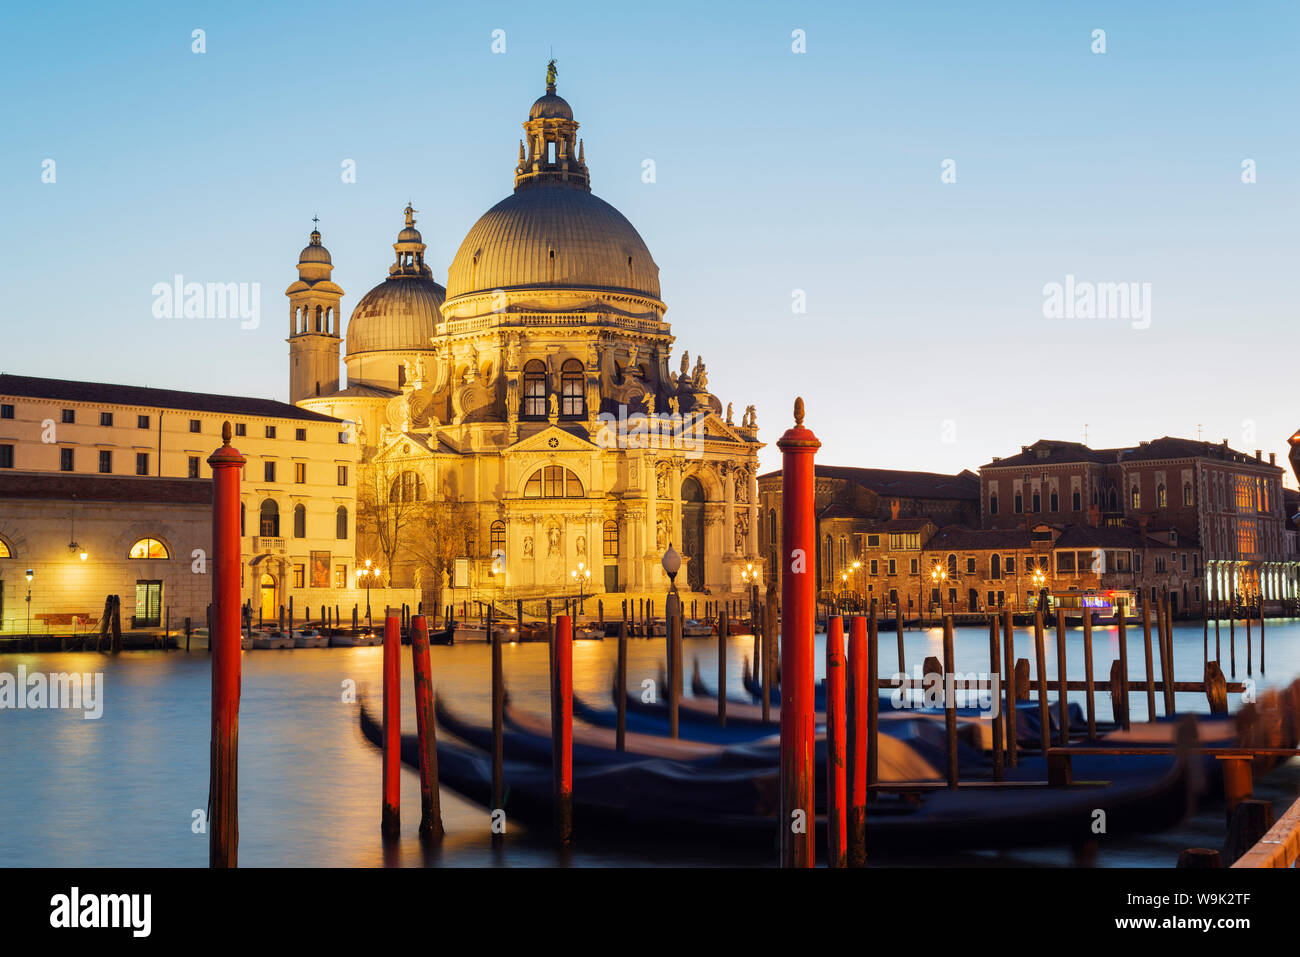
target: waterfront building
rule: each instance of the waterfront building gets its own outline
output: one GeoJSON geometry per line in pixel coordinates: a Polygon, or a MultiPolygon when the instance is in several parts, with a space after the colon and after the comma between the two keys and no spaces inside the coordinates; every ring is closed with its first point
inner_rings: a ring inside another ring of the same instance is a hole
{"type": "MultiPolygon", "coordinates": [[[[1040,589],[1072,599],[1100,592],[1152,598],[1167,587],[1174,612],[1200,614],[1215,602],[1263,600],[1274,611],[1297,598],[1297,534],[1284,500],[1279,466],[1258,452],[1252,457],[1218,444],[1166,437],[1128,448],[1095,450],[1078,443],[1041,440],[1013,456],[955,475],[817,465],[818,575],[820,600],[850,605],[875,599],[880,606],[900,604],[906,613],[935,614],[939,608],[966,614],[1005,606],[1020,611],[1032,607],[1040,589]]],[[[780,471],[760,477],[761,536],[770,557],[779,549],[780,471]]]]}
{"type": "Polygon", "coordinates": [[[757,417],[752,405],[741,414],[710,391],[704,359],[673,351],[677,336],[666,319],[658,267],[636,228],[615,208],[593,194],[585,151],[570,104],[557,94],[554,70],[523,124],[511,195],[492,206],[467,232],[440,285],[428,261],[414,206],[407,205],[388,276],[357,300],[343,335],[339,321],[342,290],[331,281],[333,259],[315,231],[299,257],[298,278],[290,287],[290,397],[301,409],[350,422],[361,457],[358,499],[363,552],[385,558],[395,584],[419,589],[427,603],[525,599],[604,594],[661,596],[669,585],[659,562],[670,543],[684,556],[678,589],[721,597],[747,594],[744,575],[763,560],[758,548],[757,417]],[[341,348],[346,380],[337,374],[341,348]]]}
{"type": "MultiPolygon", "coordinates": [[[[233,443],[247,459],[241,486],[241,565],[243,598],[270,619],[293,599],[297,613],[324,605],[350,608],[365,595],[355,576],[357,446],[340,420],[283,402],[182,391],[0,374],[0,626],[6,634],[25,631],[30,611],[33,633],[71,632],[77,619],[98,619],[108,593],[121,596],[124,628],[178,627],[186,616],[203,626],[211,588],[206,569],[211,547],[211,472],[206,459],[221,443],[221,424],[232,423],[233,443]]],[[[409,602],[410,593],[389,598],[409,602]]]]}

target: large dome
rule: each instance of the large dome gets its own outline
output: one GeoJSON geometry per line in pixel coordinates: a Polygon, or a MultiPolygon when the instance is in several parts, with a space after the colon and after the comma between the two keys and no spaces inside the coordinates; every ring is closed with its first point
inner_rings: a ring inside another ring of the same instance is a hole
{"type": "Polygon", "coordinates": [[[529,287],[623,291],[660,299],[658,267],[636,229],[617,209],[585,190],[556,185],[540,185],[519,190],[487,211],[469,231],[448,270],[448,298],[497,289],[508,290],[529,287]]]}
{"type": "Polygon", "coordinates": [[[432,349],[431,341],[441,316],[440,310],[446,295],[445,289],[430,278],[410,275],[395,275],[376,286],[363,296],[354,308],[347,328],[346,351],[349,356],[364,352],[427,350],[432,349]]]}

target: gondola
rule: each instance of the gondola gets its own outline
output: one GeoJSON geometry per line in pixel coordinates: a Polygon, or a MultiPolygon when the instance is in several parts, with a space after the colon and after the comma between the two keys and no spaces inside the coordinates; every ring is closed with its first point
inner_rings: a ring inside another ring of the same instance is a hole
{"type": "MultiPolygon", "coordinates": [[[[1126,772],[1105,785],[1090,786],[921,790],[904,796],[884,793],[868,805],[868,846],[876,851],[950,851],[988,847],[1067,845],[1091,841],[1096,808],[1107,811],[1107,835],[1154,832],[1177,823],[1184,817],[1193,793],[1184,750],[1151,759],[1130,759],[1126,772]]],[[[690,840],[705,833],[714,842],[735,841],[754,846],[770,846],[776,832],[779,778],[775,770],[700,768],[689,762],[654,758],[628,763],[573,766],[573,802],[576,835],[601,834],[614,839],[634,828],[639,837],[651,832],[669,840],[690,840]]],[[[541,830],[551,827],[554,778],[549,763],[512,760],[502,762],[507,818],[541,830]]],[[[439,783],[484,806],[490,802],[491,758],[482,751],[438,740],[439,783]]],[[[382,746],[382,729],[362,704],[360,711],[361,730],[374,745],[382,746]]],[[[419,768],[417,737],[407,734],[401,739],[402,761],[419,768]]]]}

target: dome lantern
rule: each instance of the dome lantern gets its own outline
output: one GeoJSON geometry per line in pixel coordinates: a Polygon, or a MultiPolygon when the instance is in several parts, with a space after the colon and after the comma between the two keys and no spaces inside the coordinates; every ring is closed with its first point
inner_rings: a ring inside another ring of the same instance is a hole
{"type": "Polygon", "coordinates": [[[576,136],[579,125],[574,119],[570,105],[556,93],[556,67],[553,58],[548,65],[546,93],[535,101],[523,126],[527,135],[520,151],[520,160],[515,171],[515,190],[538,185],[564,185],[590,192],[590,182],[582,145],[576,136]]]}

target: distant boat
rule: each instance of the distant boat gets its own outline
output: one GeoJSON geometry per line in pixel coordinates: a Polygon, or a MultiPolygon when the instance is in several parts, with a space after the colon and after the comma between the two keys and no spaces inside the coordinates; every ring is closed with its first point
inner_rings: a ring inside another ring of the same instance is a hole
{"type": "Polygon", "coordinates": [[[293,637],[293,647],[298,648],[306,648],[327,647],[329,644],[329,638],[321,634],[318,630],[309,628],[295,633],[293,637]]]}
{"type": "Polygon", "coordinates": [[[293,638],[278,631],[274,632],[259,632],[253,631],[251,641],[251,648],[263,650],[293,648],[293,638]]]}

